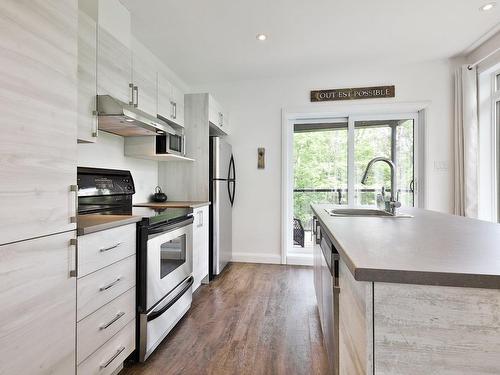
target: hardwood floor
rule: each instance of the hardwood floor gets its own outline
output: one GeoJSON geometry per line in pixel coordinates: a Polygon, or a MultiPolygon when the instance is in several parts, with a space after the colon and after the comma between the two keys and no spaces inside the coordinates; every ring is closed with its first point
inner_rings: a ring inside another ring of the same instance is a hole
{"type": "Polygon", "coordinates": [[[203,285],[195,292],[191,309],[149,359],[146,364],[130,364],[119,375],[215,374],[220,375],[273,374],[327,374],[327,358],[322,342],[322,336],[313,288],[312,269],[307,267],[235,263],[230,265],[220,277],[209,285],[203,285]]]}

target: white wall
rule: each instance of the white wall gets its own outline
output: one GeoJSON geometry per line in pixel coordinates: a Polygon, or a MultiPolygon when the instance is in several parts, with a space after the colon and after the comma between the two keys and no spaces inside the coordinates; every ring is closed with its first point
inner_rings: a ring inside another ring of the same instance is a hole
{"type": "Polygon", "coordinates": [[[144,202],[148,200],[149,196],[154,190],[158,181],[158,162],[132,158],[124,156],[124,139],[123,137],[107,133],[100,131],[96,144],[78,144],[78,166],[130,170],[134,180],[136,192],[133,198],[134,203],[144,202]]]}
{"type": "MultiPolygon", "coordinates": [[[[229,112],[231,134],[228,140],[232,143],[237,169],[237,193],[233,214],[233,252],[237,260],[280,262],[281,156],[281,110],[285,107],[309,106],[309,90],[320,88],[334,88],[391,84],[396,85],[396,98],[380,100],[386,102],[430,101],[427,118],[426,151],[427,208],[447,212],[451,212],[451,179],[450,175],[451,161],[452,87],[452,64],[448,61],[435,61],[416,65],[396,66],[386,65],[344,66],[322,73],[315,73],[301,77],[279,77],[272,79],[214,84],[206,87],[198,87],[199,91],[210,91],[229,112]],[[262,170],[257,169],[257,147],[266,147],[266,168],[262,170]],[[442,165],[449,166],[443,170],[442,165]]],[[[317,103],[313,106],[331,106],[332,104],[317,103]]],[[[376,99],[371,99],[369,103],[376,103],[376,99]]]]}

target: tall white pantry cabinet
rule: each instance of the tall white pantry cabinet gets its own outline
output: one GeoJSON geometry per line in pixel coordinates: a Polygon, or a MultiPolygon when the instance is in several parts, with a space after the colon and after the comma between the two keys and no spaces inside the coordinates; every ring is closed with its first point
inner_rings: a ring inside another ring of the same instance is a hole
{"type": "Polygon", "coordinates": [[[75,374],[76,279],[75,274],[76,203],[77,117],[77,49],[78,7],[77,0],[1,0],[0,5],[0,129],[0,374],[75,374]]]}

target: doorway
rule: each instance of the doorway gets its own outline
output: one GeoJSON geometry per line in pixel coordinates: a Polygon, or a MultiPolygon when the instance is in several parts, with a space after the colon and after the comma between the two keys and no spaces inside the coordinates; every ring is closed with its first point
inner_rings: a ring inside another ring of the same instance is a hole
{"type": "Polygon", "coordinates": [[[404,207],[423,207],[423,141],[423,121],[418,112],[398,114],[354,115],[321,119],[289,119],[288,132],[289,147],[287,154],[288,178],[284,194],[289,206],[289,221],[282,227],[286,232],[282,238],[288,239],[284,263],[293,264],[312,264],[312,251],[313,245],[311,203],[325,203],[355,207],[363,206],[368,207],[376,205],[377,196],[391,194],[390,170],[386,164],[380,163],[374,165],[365,184],[361,183],[362,176],[369,161],[376,157],[384,157],[392,160],[396,167],[396,190],[394,194],[404,207]]]}

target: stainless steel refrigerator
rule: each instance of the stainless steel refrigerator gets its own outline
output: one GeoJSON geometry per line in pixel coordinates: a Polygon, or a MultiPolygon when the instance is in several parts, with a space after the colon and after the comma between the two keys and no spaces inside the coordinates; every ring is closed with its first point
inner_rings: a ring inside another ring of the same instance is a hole
{"type": "Polygon", "coordinates": [[[236,179],[234,159],[232,153],[232,149],[231,145],[219,137],[210,137],[210,199],[211,203],[210,210],[211,217],[210,224],[210,247],[209,258],[210,264],[209,275],[211,279],[220,274],[232,257],[232,207],[234,203],[236,187],[236,179]]]}

